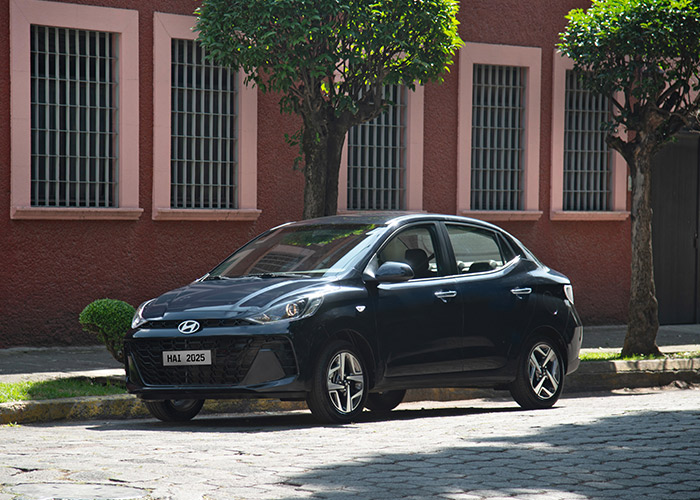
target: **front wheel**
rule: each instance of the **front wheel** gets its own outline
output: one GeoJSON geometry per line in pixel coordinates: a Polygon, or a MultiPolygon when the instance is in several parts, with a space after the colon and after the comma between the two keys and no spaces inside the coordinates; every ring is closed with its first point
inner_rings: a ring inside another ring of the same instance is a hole
{"type": "Polygon", "coordinates": [[[311,392],[307,398],[307,403],[313,415],[320,421],[324,423],[349,423],[362,412],[367,396],[367,371],[362,357],[351,343],[344,341],[335,341],[326,346],[322,351],[315,365],[311,392]]]}
{"type": "Polygon", "coordinates": [[[204,404],[204,400],[164,400],[160,401],[144,401],[145,406],[154,417],[165,422],[182,422],[190,420],[199,413],[204,404]]]}
{"type": "Polygon", "coordinates": [[[563,390],[564,378],[564,365],[562,355],[554,342],[544,337],[537,337],[526,344],[518,363],[516,380],[510,386],[510,392],[515,401],[522,407],[526,409],[540,409],[552,407],[559,398],[563,390]]]}

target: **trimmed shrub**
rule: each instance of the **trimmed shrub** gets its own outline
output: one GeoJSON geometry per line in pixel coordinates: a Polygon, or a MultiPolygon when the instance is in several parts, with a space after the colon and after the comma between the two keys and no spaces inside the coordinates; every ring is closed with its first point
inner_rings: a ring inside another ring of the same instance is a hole
{"type": "Polygon", "coordinates": [[[123,348],[124,338],[131,326],[131,322],[135,311],[134,307],[123,301],[112,299],[99,299],[86,306],[79,316],[79,322],[83,326],[83,330],[97,335],[98,339],[104,343],[107,349],[114,358],[121,363],[125,363],[123,348]]]}

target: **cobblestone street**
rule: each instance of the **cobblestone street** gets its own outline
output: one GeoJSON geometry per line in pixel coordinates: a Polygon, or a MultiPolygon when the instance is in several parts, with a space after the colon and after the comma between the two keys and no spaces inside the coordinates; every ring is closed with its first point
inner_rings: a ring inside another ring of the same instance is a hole
{"type": "Polygon", "coordinates": [[[476,400],[442,403],[405,403],[383,421],[366,412],[360,422],[342,427],[317,426],[308,412],[242,417],[200,417],[187,424],[174,426],[151,420],[141,420],[12,426],[0,427],[0,500],[20,499],[75,498],[109,499],[130,498],[193,500],[205,499],[310,498],[351,499],[438,498],[461,499],[502,498],[592,499],[603,498],[646,499],[700,499],[700,390],[668,390],[622,391],[565,398],[552,410],[526,412],[509,400],[476,400]]]}

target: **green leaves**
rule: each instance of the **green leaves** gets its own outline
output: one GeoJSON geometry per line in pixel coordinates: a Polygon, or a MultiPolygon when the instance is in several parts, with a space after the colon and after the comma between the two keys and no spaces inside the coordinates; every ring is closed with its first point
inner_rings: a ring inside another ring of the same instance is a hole
{"type": "Polygon", "coordinates": [[[198,11],[199,40],[211,58],[220,63],[246,72],[250,80],[265,92],[282,93],[281,104],[283,111],[301,113],[313,103],[334,108],[336,117],[342,110],[353,109],[368,95],[367,87],[387,83],[409,84],[438,80],[451,63],[454,53],[462,43],[458,36],[456,16],[458,5],[455,0],[205,0],[198,11]]]}
{"type": "Polygon", "coordinates": [[[114,358],[124,364],[123,345],[124,337],[129,330],[135,311],[134,307],[125,302],[114,299],[99,299],[85,306],[79,317],[79,321],[85,331],[95,334],[105,345],[114,358]]]}
{"type": "Polygon", "coordinates": [[[560,35],[561,42],[557,47],[574,61],[575,68],[581,72],[583,81],[589,89],[619,99],[618,92],[622,95],[620,104],[629,120],[620,117],[617,121],[636,131],[641,111],[647,105],[669,112],[683,114],[693,110],[696,105],[688,90],[698,86],[700,65],[700,3],[696,0],[596,0],[586,12],[580,9],[572,10],[567,17],[569,22],[565,32],[560,35]]]}

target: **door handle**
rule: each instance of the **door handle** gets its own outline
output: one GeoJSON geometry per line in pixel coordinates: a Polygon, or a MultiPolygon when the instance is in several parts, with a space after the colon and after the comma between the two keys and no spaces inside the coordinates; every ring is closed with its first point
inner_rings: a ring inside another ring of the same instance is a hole
{"type": "Polygon", "coordinates": [[[520,299],[523,299],[523,297],[532,293],[532,289],[528,287],[524,288],[517,288],[511,289],[511,293],[513,294],[520,299]]]}
{"type": "Polygon", "coordinates": [[[435,296],[444,302],[447,303],[449,299],[451,299],[457,296],[457,292],[453,290],[447,290],[445,291],[438,291],[434,293],[435,296]]]}

